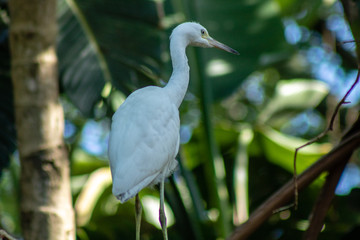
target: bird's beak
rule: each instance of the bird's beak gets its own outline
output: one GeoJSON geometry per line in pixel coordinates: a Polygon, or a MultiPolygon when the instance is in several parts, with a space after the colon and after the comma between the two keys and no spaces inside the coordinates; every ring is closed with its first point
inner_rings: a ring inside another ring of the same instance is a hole
{"type": "Polygon", "coordinates": [[[208,40],[208,41],[210,45],[214,47],[228,52],[231,53],[238,55],[239,55],[239,51],[238,53],[237,51],[222,43],[217,41],[217,40],[214,39],[209,36],[205,38],[208,40]]]}

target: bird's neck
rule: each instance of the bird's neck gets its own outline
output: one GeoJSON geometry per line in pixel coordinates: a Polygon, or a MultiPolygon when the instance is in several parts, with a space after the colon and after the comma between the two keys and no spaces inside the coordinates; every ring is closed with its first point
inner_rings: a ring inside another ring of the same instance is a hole
{"type": "Polygon", "coordinates": [[[189,82],[189,71],[188,60],[186,54],[186,48],[188,44],[183,38],[177,38],[173,37],[170,42],[170,53],[173,67],[173,71],[168,83],[165,87],[169,94],[178,108],[180,106],[183,100],[187,90],[189,82]]]}

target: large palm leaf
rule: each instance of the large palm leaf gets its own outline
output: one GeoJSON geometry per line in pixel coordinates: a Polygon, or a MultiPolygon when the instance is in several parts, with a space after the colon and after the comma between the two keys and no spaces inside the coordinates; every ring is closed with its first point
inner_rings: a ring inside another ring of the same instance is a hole
{"type": "Polygon", "coordinates": [[[161,20],[160,15],[161,3],[149,1],[124,1],[110,0],[106,1],[96,0],[89,1],[81,0],[61,0],[58,7],[59,21],[59,32],[58,53],[59,59],[60,81],[63,90],[74,104],[87,116],[92,116],[94,107],[99,101],[106,82],[110,83],[127,95],[137,88],[147,85],[157,83],[160,75],[164,48],[162,39],[164,35],[160,25],[161,20]]]}

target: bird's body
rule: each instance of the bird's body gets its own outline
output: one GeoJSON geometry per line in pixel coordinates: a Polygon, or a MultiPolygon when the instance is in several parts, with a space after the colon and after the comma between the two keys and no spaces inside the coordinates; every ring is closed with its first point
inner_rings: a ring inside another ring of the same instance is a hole
{"type": "Polygon", "coordinates": [[[109,146],[112,151],[109,152],[110,159],[117,159],[117,161],[111,161],[110,164],[113,178],[113,182],[119,184],[113,184],[113,193],[121,202],[125,202],[136,195],[141,189],[147,186],[159,183],[162,177],[164,171],[167,178],[175,169],[177,165],[175,158],[179,147],[179,131],[180,123],[178,109],[171,99],[167,92],[162,88],[150,86],[139,90],[130,95],[114,115],[109,146]],[[116,141],[112,139],[116,137],[116,141]]]}
{"type": "MultiPolygon", "coordinates": [[[[117,110],[112,119],[112,123],[109,142],[109,155],[113,184],[113,193],[122,203],[135,196],[143,188],[150,185],[160,183],[160,221],[163,229],[164,239],[167,239],[166,224],[164,209],[164,181],[175,169],[177,165],[175,158],[179,149],[180,137],[179,132],[180,128],[179,109],[187,90],[189,81],[189,68],[185,50],[188,45],[204,47],[216,47],[232,53],[238,54],[236,51],[216,41],[209,36],[206,29],[197,23],[189,22],[181,24],[173,30],[170,40],[170,51],[173,68],[173,72],[166,86],[162,87],[149,86],[133,92],[117,110]]],[[[137,210],[137,230],[139,231],[141,213],[137,210]]],[[[139,232],[136,237],[139,238],[139,232]]]]}

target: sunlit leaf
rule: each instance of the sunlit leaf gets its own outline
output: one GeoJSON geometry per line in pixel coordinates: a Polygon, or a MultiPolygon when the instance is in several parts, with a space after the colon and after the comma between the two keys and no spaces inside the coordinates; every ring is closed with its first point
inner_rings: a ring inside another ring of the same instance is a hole
{"type": "MultiPolygon", "coordinates": [[[[157,197],[147,195],[142,198],[142,203],[144,211],[145,218],[148,222],[154,226],[159,229],[161,229],[160,223],[159,220],[159,207],[160,199],[157,197]]],[[[168,204],[164,201],[164,209],[167,220],[167,224],[170,228],[175,222],[175,218],[173,213],[171,209],[168,204]]]]}
{"type": "MultiPolygon", "coordinates": [[[[263,148],[268,160],[273,163],[280,166],[288,171],[292,173],[294,170],[293,165],[295,149],[296,148],[306,143],[308,140],[293,137],[282,134],[282,133],[270,128],[264,128],[259,131],[261,137],[261,141],[263,148]]],[[[331,148],[331,144],[327,143],[315,143],[302,149],[298,152],[297,159],[297,165],[298,173],[300,173],[321,157],[323,155],[329,152],[331,148]]]]}
{"type": "Polygon", "coordinates": [[[328,94],[329,90],[326,84],[317,80],[297,79],[287,80],[281,81],[277,84],[274,97],[273,97],[259,115],[258,120],[261,123],[266,123],[271,125],[275,122],[284,122],[289,121],[290,118],[296,114],[310,108],[315,108],[328,94]]]}
{"type": "Polygon", "coordinates": [[[75,206],[77,222],[78,226],[82,226],[88,223],[90,219],[95,206],[98,200],[106,188],[108,188],[111,184],[111,176],[110,169],[107,167],[101,168],[91,173],[89,177],[81,191],[76,201],[75,206]]]}

